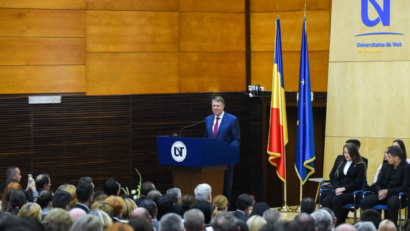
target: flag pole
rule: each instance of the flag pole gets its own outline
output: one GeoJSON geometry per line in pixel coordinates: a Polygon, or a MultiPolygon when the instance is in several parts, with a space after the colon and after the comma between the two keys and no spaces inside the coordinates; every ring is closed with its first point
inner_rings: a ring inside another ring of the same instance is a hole
{"type": "MultiPolygon", "coordinates": [[[[287,189],[286,185],[287,187],[286,181],[283,182],[284,190],[284,205],[278,210],[281,212],[285,213],[289,212],[293,212],[293,210],[288,207],[287,202],[287,190],[285,189],[287,189]]],[[[286,173],[286,150],[284,151],[285,155],[284,161],[285,175],[286,173]]]]}

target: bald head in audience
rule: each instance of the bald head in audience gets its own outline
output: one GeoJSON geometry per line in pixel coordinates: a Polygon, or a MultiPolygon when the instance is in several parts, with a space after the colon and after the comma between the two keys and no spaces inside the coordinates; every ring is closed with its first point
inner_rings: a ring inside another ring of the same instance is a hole
{"type": "Polygon", "coordinates": [[[70,210],[69,213],[73,220],[74,221],[75,221],[82,217],[86,215],[86,212],[82,209],[78,208],[74,208],[70,210]]]}
{"type": "Polygon", "coordinates": [[[357,231],[356,229],[353,225],[349,224],[345,224],[347,223],[343,224],[342,224],[338,226],[335,230],[336,231],[357,231]]]}
{"type": "Polygon", "coordinates": [[[145,208],[140,207],[135,209],[131,212],[131,217],[142,217],[146,219],[149,223],[152,223],[152,218],[147,209],[145,208]]]}

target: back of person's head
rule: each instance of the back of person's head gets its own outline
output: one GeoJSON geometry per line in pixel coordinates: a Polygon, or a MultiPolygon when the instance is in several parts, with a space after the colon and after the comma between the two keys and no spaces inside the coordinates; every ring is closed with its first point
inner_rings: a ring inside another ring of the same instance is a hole
{"type": "Polygon", "coordinates": [[[88,200],[92,201],[91,198],[92,195],[93,197],[93,188],[91,184],[92,183],[81,183],[80,185],[79,183],[76,189],[76,194],[78,201],[78,202],[83,203],[87,202],[88,200]]]}
{"type": "Polygon", "coordinates": [[[366,222],[359,222],[355,224],[354,223],[354,227],[355,227],[357,231],[375,231],[377,230],[373,223],[368,221],[364,221],[366,222]]]}
{"type": "Polygon", "coordinates": [[[30,217],[25,217],[21,218],[14,215],[12,215],[8,213],[0,213],[0,230],[9,231],[44,231],[44,228],[40,222],[30,217]]]}
{"type": "Polygon", "coordinates": [[[287,221],[281,222],[282,228],[283,226],[284,231],[295,231],[299,230],[299,226],[297,222],[294,220],[290,221],[287,221]]]}
{"type": "Polygon", "coordinates": [[[157,206],[158,210],[157,219],[160,220],[161,220],[163,215],[170,213],[176,213],[176,210],[172,200],[169,196],[165,195],[163,196],[161,196],[158,200],[157,206]]]}
{"type": "Polygon", "coordinates": [[[262,217],[265,211],[271,208],[269,206],[267,203],[263,202],[259,202],[255,204],[254,205],[252,210],[252,214],[251,212],[250,216],[257,215],[261,216],[262,217]]]}
{"type": "Polygon", "coordinates": [[[100,221],[102,225],[104,230],[107,230],[113,223],[112,219],[107,213],[103,211],[98,209],[90,210],[88,214],[91,215],[96,216],[100,221]]]}
{"type": "Polygon", "coordinates": [[[314,212],[316,208],[316,205],[315,200],[309,197],[306,197],[302,199],[300,208],[301,212],[304,212],[310,214],[314,212]]]}
{"type": "Polygon", "coordinates": [[[45,173],[41,173],[43,174],[39,174],[36,178],[35,181],[36,185],[36,189],[39,191],[41,191],[45,186],[49,185],[50,181],[50,177],[49,174],[45,173]]]}
{"type": "Polygon", "coordinates": [[[335,214],[330,208],[326,207],[323,207],[319,209],[327,211],[331,216],[332,218],[332,227],[335,226],[336,222],[335,217],[336,219],[335,214]]]}
{"type": "Polygon", "coordinates": [[[274,222],[280,222],[281,220],[281,216],[279,211],[275,209],[271,208],[267,210],[263,213],[263,218],[265,219],[267,223],[274,222]]]}
{"type": "Polygon", "coordinates": [[[60,190],[55,193],[53,198],[52,201],[53,208],[60,208],[65,210],[69,208],[70,207],[71,199],[71,195],[67,192],[63,190],[60,190]]]}
{"type": "Polygon", "coordinates": [[[284,231],[282,224],[280,222],[278,223],[274,223],[270,222],[261,227],[262,228],[258,231],[284,231]]]}
{"type": "Polygon", "coordinates": [[[104,231],[103,226],[100,220],[100,219],[95,216],[91,215],[85,215],[80,218],[74,221],[74,222],[69,231],[104,231]]]}
{"type": "Polygon", "coordinates": [[[318,230],[319,231],[330,231],[332,227],[333,223],[332,217],[331,216],[327,211],[323,210],[318,210],[314,212],[311,215],[313,218],[315,222],[316,227],[318,230]]]}
{"type": "Polygon", "coordinates": [[[220,212],[217,216],[213,217],[211,221],[211,225],[214,231],[237,231],[238,229],[238,227],[236,223],[236,219],[234,215],[232,213],[226,212],[220,212]]]}
{"type": "MultiPolygon", "coordinates": [[[[24,224],[29,224],[28,226],[30,229],[30,231],[45,231],[44,227],[40,221],[31,217],[20,217],[22,218],[18,221],[24,224]]],[[[1,227],[0,229],[1,231],[1,227]]],[[[11,231],[13,231],[12,229],[11,231]]]]}
{"type": "Polygon", "coordinates": [[[144,182],[143,184],[142,182],[140,194],[144,196],[147,196],[149,192],[155,189],[155,187],[153,183],[151,182],[144,182]]]}
{"type": "Polygon", "coordinates": [[[257,215],[253,215],[248,219],[246,223],[248,226],[250,231],[259,231],[261,227],[267,223],[261,216],[257,215]]]}
{"type": "Polygon", "coordinates": [[[300,228],[300,231],[315,231],[316,227],[315,225],[315,221],[312,216],[306,213],[301,213],[295,217],[295,220],[298,224],[300,228]]]}
{"type": "Polygon", "coordinates": [[[68,184],[64,184],[59,187],[56,192],[60,191],[64,191],[68,192],[71,196],[70,208],[73,208],[78,202],[78,200],[76,194],[76,187],[73,185],[68,184]]]}
{"type": "Polygon", "coordinates": [[[108,179],[105,183],[103,187],[104,191],[104,193],[108,196],[117,196],[119,192],[120,187],[116,180],[112,177],[113,178],[108,179]]]}
{"type": "Polygon", "coordinates": [[[399,159],[403,159],[403,152],[401,148],[395,146],[392,146],[388,147],[388,154],[390,154],[393,158],[395,157],[399,157],[399,159]]]}
{"type": "Polygon", "coordinates": [[[74,208],[70,210],[69,213],[73,220],[74,221],[75,221],[81,218],[86,215],[86,212],[82,209],[78,208],[74,208]]]}
{"type": "Polygon", "coordinates": [[[364,211],[363,212],[360,218],[362,222],[363,221],[367,221],[372,222],[375,226],[377,230],[379,227],[380,222],[382,221],[380,213],[376,210],[372,209],[368,209],[364,211]]]}
{"type": "Polygon", "coordinates": [[[107,203],[103,201],[98,201],[100,202],[95,202],[92,204],[90,209],[93,210],[101,210],[108,214],[111,218],[115,216],[113,208],[107,203]]]}
{"type": "Polygon", "coordinates": [[[118,222],[115,223],[106,230],[107,231],[134,231],[134,229],[129,225],[124,223],[118,222]]]}
{"type": "Polygon", "coordinates": [[[254,199],[248,194],[243,194],[239,195],[236,201],[236,205],[237,209],[243,211],[250,207],[254,204],[254,199]]]}
{"type": "Polygon", "coordinates": [[[9,179],[11,179],[13,176],[14,175],[18,174],[17,173],[17,171],[18,167],[14,166],[9,166],[6,171],[6,180],[9,179]]]}
{"type": "Polygon", "coordinates": [[[204,220],[205,221],[204,215],[201,210],[196,209],[192,209],[184,213],[184,222],[185,230],[188,231],[200,231],[204,230],[205,226],[204,220]]]}
{"type": "Polygon", "coordinates": [[[101,194],[99,195],[95,198],[94,202],[95,202],[103,201],[107,198],[109,197],[105,194],[101,194]]]}
{"type": "Polygon", "coordinates": [[[78,183],[79,184],[85,183],[89,183],[93,185],[93,179],[92,178],[87,176],[88,177],[81,177],[78,183]]]}
{"type": "Polygon", "coordinates": [[[335,231],[357,231],[355,227],[351,224],[345,223],[344,224],[340,224],[340,225],[336,227],[335,231]]]}
{"type": "Polygon", "coordinates": [[[137,206],[133,200],[129,198],[125,198],[127,199],[124,199],[124,208],[122,213],[122,217],[125,221],[126,220],[130,219],[132,211],[137,208],[137,206]]]}
{"type": "Polygon", "coordinates": [[[114,216],[112,217],[117,217],[121,215],[119,214],[122,214],[124,206],[124,201],[121,197],[115,196],[110,196],[103,202],[105,202],[110,205],[113,209],[113,212],[114,216]]]}
{"type": "Polygon", "coordinates": [[[216,196],[215,196],[212,203],[214,210],[212,214],[212,217],[216,216],[219,212],[224,211],[226,210],[224,209],[229,207],[229,205],[228,201],[226,197],[222,195],[218,195],[216,196]]]}
{"type": "Polygon", "coordinates": [[[24,191],[20,189],[21,190],[12,190],[10,196],[10,200],[9,207],[5,210],[10,213],[16,215],[18,214],[20,209],[27,203],[27,200],[26,195],[24,191]]]}
{"type": "Polygon", "coordinates": [[[204,201],[208,200],[209,195],[211,195],[212,191],[212,189],[210,185],[205,183],[203,184],[198,184],[194,190],[194,192],[195,196],[198,201],[204,201]]]}
{"type": "Polygon", "coordinates": [[[7,198],[7,194],[12,190],[16,190],[21,189],[21,185],[19,183],[15,182],[10,182],[9,184],[6,180],[5,185],[6,185],[2,193],[2,200],[1,198],[2,204],[2,211],[5,211],[7,209],[8,203],[10,199],[10,197],[11,193],[7,198]]]}
{"type": "Polygon", "coordinates": [[[141,202],[139,207],[142,208],[148,209],[147,210],[152,218],[152,219],[156,219],[157,215],[157,207],[156,203],[151,200],[147,199],[146,199],[141,202]]]}
{"type": "Polygon", "coordinates": [[[181,197],[181,206],[184,211],[188,211],[190,209],[194,208],[197,202],[197,199],[192,195],[185,195],[181,197]]]}
{"type": "Polygon", "coordinates": [[[184,230],[184,225],[182,220],[179,215],[178,215],[174,213],[170,213],[163,216],[160,221],[159,228],[160,231],[180,231],[184,230]]]}
{"type": "Polygon", "coordinates": [[[70,228],[73,223],[73,221],[71,217],[68,212],[60,208],[54,208],[47,214],[42,222],[43,225],[46,231],[66,231],[70,228]]]}
{"type": "Polygon", "coordinates": [[[249,228],[245,221],[240,219],[237,219],[236,224],[238,228],[239,226],[240,230],[241,231],[249,231],[249,228]]]}
{"type": "Polygon", "coordinates": [[[355,139],[350,139],[348,140],[344,143],[349,143],[353,144],[359,149],[361,146],[361,144],[359,140],[355,139]]]}
{"type": "Polygon", "coordinates": [[[171,188],[167,190],[166,194],[171,197],[175,205],[176,204],[177,204],[179,199],[181,198],[181,190],[178,188],[171,188]]]}
{"type": "MultiPolygon", "coordinates": [[[[396,231],[396,225],[392,222],[389,220],[384,220],[379,224],[379,228],[378,231],[396,231]]],[[[362,230],[357,230],[360,231],[362,230]]]]}
{"type": "Polygon", "coordinates": [[[42,209],[41,208],[38,204],[34,203],[28,203],[23,206],[18,214],[18,217],[30,217],[39,221],[41,220],[42,213],[42,209]]]}
{"type": "Polygon", "coordinates": [[[133,217],[129,219],[128,225],[130,225],[133,229],[135,231],[152,231],[153,229],[152,225],[147,220],[147,219],[143,217],[140,217],[136,216],[138,217],[133,217]]]}
{"type": "Polygon", "coordinates": [[[131,217],[142,217],[151,222],[151,220],[152,218],[147,209],[139,207],[139,208],[134,209],[131,213],[131,217]]]}
{"type": "Polygon", "coordinates": [[[155,190],[152,190],[147,194],[146,199],[148,199],[154,201],[156,203],[158,203],[158,199],[162,196],[161,192],[159,190],[153,189],[155,190]]]}
{"type": "Polygon", "coordinates": [[[41,208],[42,209],[46,208],[52,201],[53,197],[53,193],[49,190],[44,190],[40,192],[37,198],[37,200],[36,202],[41,208]]]}

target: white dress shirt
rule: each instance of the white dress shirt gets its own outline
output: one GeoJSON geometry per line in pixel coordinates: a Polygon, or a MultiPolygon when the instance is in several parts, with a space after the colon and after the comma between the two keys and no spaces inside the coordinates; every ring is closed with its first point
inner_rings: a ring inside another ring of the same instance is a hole
{"type": "MultiPolygon", "coordinates": [[[[221,125],[223,116],[224,116],[224,110],[220,116],[219,115],[218,126],[218,130],[221,125]]],[[[214,131],[214,127],[216,123],[217,119],[216,121],[217,116],[215,115],[214,121],[212,127],[212,134],[214,131]]]]}
{"type": "Polygon", "coordinates": [[[347,175],[347,172],[352,163],[352,161],[347,161],[347,162],[343,170],[344,175],[347,175]]]}

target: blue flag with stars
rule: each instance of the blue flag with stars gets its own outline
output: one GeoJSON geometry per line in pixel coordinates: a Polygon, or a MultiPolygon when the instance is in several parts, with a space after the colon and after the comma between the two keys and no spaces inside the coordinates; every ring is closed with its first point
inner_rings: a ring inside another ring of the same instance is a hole
{"type": "Polygon", "coordinates": [[[306,19],[304,19],[302,37],[300,65],[299,90],[298,107],[297,135],[295,168],[302,185],[305,183],[309,176],[315,172],[314,166],[315,152],[313,122],[311,98],[311,90],[310,77],[308,51],[306,29],[306,19]]]}

